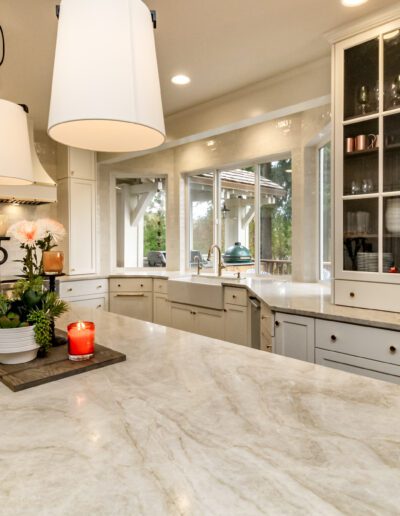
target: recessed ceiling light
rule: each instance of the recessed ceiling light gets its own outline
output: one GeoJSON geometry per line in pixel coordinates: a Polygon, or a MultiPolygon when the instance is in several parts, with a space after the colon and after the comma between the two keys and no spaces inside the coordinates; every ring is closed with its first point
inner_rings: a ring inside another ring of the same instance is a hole
{"type": "Polygon", "coordinates": [[[345,6],[349,7],[353,7],[361,5],[367,2],[369,0],[341,0],[341,3],[345,6]]]}
{"type": "Polygon", "coordinates": [[[190,83],[191,81],[191,80],[188,76],[181,74],[180,75],[176,75],[172,77],[171,82],[176,85],[186,85],[190,83]]]}

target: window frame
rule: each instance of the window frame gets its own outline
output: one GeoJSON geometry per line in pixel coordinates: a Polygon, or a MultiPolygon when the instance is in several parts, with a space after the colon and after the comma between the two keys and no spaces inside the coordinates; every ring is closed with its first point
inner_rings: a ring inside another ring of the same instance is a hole
{"type": "MultiPolygon", "coordinates": [[[[293,155],[290,151],[281,153],[259,158],[255,160],[232,163],[227,165],[221,165],[217,167],[202,169],[184,173],[185,193],[185,261],[184,270],[190,272],[190,242],[191,220],[190,197],[190,186],[189,182],[191,177],[207,172],[214,174],[213,183],[213,196],[214,202],[213,225],[213,242],[220,246],[221,242],[221,221],[220,217],[221,209],[221,182],[220,171],[238,168],[253,168],[255,176],[254,194],[255,200],[255,276],[260,276],[260,232],[261,228],[260,219],[260,205],[261,165],[265,163],[290,159],[293,163],[293,155]]],[[[213,272],[216,273],[218,269],[216,256],[214,256],[213,272]]]]}
{"type": "Polygon", "coordinates": [[[334,237],[333,228],[333,160],[332,152],[333,144],[332,139],[330,136],[320,141],[316,147],[317,159],[316,161],[318,169],[317,179],[318,183],[318,281],[323,282],[332,280],[334,274],[333,251],[333,239],[334,237]],[[323,245],[324,241],[323,236],[323,224],[324,220],[323,216],[322,195],[322,181],[323,177],[322,172],[322,167],[321,152],[327,145],[331,145],[331,155],[330,162],[331,174],[330,178],[331,200],[331,221],[330,225],[331,229],[331,276],[330,280],[323,279],[323,245]]]}

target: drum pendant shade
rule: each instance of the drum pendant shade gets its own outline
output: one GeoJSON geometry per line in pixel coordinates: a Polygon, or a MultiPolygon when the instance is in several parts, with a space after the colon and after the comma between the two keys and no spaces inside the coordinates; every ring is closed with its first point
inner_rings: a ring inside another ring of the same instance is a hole
{"type": "Polygon", "coordinates": [[[95,151],[114,152],[138,151],[157,147],[165,141],[165,131],[153,29],[150,11],[141,0],[63,0],[61,4],[53,78],[48,129],[49,135],[55,140],[66,145],[95,151]]]}
{"type": "Polygon", "coordinates": [[[0,185],[25,185],[33,183],[33,172],[30,148],[27,117],[23,109],[20,105],[1,99],[0,100],[0,185]]]}

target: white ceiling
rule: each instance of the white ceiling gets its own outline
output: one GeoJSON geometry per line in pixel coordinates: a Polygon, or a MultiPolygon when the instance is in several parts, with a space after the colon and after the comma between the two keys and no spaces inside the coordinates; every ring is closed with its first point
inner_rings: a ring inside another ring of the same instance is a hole
{"type": "MultiPolygon", "coordinates": [[[[365,4],[356,8],[344,8],[338,0],[144,0],[149,7],[157,10],[158,26],[155,32],[164,108],[165,114],[170,114],[219,96],[325,55],[329,55],[329,47],[323,36],[325,32],[379,9],[399,3],[392,0],[370,0],[365,4]],[[170,77],[178,73],[187,73],[192,79],[192,83],[184,88],[170,84],[170,77]]],[[[57,23],[55,11],[56,0],[1,0],[0,21],[6,35],[6,60],[0,71],[0,97],[29,105],[36,127],[46,128],[57,23]]]]}

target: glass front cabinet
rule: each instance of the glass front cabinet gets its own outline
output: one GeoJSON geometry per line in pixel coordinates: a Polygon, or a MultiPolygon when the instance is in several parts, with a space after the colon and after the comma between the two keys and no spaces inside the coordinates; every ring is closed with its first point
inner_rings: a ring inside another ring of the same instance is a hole
{"type": "Polygon", "coordinates": [[[334,109],[335,223],[335,258],[334,303],[344,305],[395,311],[400,311],[400,18],[333,44],[334,93],[333,98],[334,109]]]}

